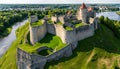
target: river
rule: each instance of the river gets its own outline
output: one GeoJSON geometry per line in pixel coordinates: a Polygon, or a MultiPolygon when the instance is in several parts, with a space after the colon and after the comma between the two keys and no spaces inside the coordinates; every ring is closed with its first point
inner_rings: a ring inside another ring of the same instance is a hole
{"type": "MultiPolygon", "coordinates": [[[[11,33],[7,36],[1,39],[0,40],[0,55],[1,57],[3,53],[4,54],[9,47],[16,38],[15,32],[17,28],[23,25],[28,21],[26,20],[25,20],[21,22],[17,22],[12,28],[12,29],[11,33]]],[[[113,20],[120,20],[120,16],[118,15],[114,12],[100,12],[102,13],[97,13],[96,16],[99,17],[102,15],[106,17],[108,17],[113,20]]]]}
{"type": "Polygon", "coordinates": [[[102,13],[97,13],[96,16],[99,17],[103,15],[105,17],[107,17],[113,20],[119,20],[120,22],[120,15],[116,14],[116,12],[100,12],[102,13]]]}
{"type": "Polygon", "coordinates": [[[16,38],[15,32],[18,28],[19,27],[23,25],[27,22],[27,18],[26,20],[24,20],[20,22],[18,22],[12,26],[12,30],[10,34],[7,36],[1,39],[0,40],[0,55],[1,57],[3,53],[4,54],[9,47],[16,38]]]}

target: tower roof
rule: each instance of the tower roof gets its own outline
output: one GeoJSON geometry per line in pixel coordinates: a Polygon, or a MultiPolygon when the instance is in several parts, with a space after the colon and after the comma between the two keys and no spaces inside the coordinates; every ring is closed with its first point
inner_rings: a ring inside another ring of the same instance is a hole
{"type": "Polygon", "coordinates": [[[80,9],[86,9],[86,5],[83,3],[80,7],[80,9]]]}

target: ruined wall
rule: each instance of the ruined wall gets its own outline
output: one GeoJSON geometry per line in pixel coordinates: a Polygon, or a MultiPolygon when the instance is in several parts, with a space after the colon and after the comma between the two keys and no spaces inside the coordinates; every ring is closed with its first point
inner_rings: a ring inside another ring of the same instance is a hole
{"type": "Polygon", "coordinates": [[[58,17],[56,16],[52,16],[51,19],[53,22],[57,22],[58,21],[58,17]]]}
{"type": "Polygon", "coordinates": [[[45,56],[37,55],[38,54],[34,54],[30,55],[32,63],[31,64],[31,69],[44,69],[45,65],[47,62],[47,60],[45,56]]]}
{"type": "Polygon", "coordinates": [[[56,32],[56,35],[60,37],[63,43],[65,43],[69,44],[76,41],[76,36],[75,38],[76,33],[75,32],[75,28],[74,30],[70,30],[69,32],[69,30],[65,30],[63,26],[58,24],[54,24],[56,32]]]}
{"type": "Polygon", "coordinates": [[[64,25],[64,16],[65,15],[61,16],[58,17],[59,21],[63,23],[64,25]]]}
{"type": "Polygon", "coordinates": [[[24,51],[19,48],[17,48],[17,63],[18,69],[31,69],[31,58],[29,53],[28,55],[28,53],[24,51]]]}
{"type": "Polygon", "coordinates": [[[30,23],[36,22],[38,19],[38,17],[36,16],[31,16],[30,19],[30,23]]]}
{"type": "Polygon", "coordinates": [[[30,38],[31,44],[34,44],[39,41],[45,36],[47,31],[46,28],[46,23],[44,23],[41,25],[36,27],[32,27],[30,24],[30,38]]]}
{"type": "MultiPolygon", "coordinates": [[[[72,53],[73,49],[74,51],[73,46],[74,48],[78,46],[77,45],[76,43],[71,44],[73,43],[70,44],[66,46],[60,50],[52,54],[47,56],[43,56],[34,54],[29,54],[19,48],[17,50],[17,61],[18,69],[44,69],[46,63],[54,60],[58,60],[63,57],[68,57],[72,55],[72,53]]],[[[41,50],[45,48],[48,48],[46,47],[41,47],[43,48],[38,50],[41,50]]]]}
{"type": "Polygon", "coordinates": [[[60,37],[63,43],[66,43],[65,37],[66,39],[65,30],[62,25],[58,24],[54,24],[56,33],[56,35],[60,37]]]}
{"type": "Polygon", "coordinates": [[[76,38],[76,30],[74,29],[72,30],[65,30],[65,36],[66,34],[65,41],[65,42],[69,44],[73,42],[77,41],[76,38]]]}
{"type": "Polygon", "coordinates": [[[47,23],[47,32],[52,34],[56,34],[55,28],[54,24],[51,24],[47,23]]]}
{"type": "Polygon", "coordinates": [[[55,54],[48,55],[47,59],[47,63],[48,62],[55,60],[58,60],[63,57],[68,57],[72,55],[72,48],[70,43],[68,46],[66,46],[60,50],[54,53],[55,54]]]}
{"type": "Polygon", "coordinates": [[[100,21],[99,23],[99,19],[100,18],[96,17],[93,22],[95,31],[97,28],[98,30],[99,25],[100,21]]]}
{"type": "Polygon", "coordinates": [[[94,35],[94,25],[92,24],[88,24],[90,25],[83,26],[76,29],[76,37],[78,41],[81,40],[85,39],[86,38],[94,35]]]}

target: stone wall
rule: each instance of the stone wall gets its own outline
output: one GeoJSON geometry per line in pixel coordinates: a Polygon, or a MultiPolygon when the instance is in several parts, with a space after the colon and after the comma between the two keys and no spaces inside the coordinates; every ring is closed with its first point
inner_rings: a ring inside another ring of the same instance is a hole
{"type": "Polygon", "coordinates": [[[38,19],[38,17],[36,16],[31,16],[30,19],[30,23],[36,22],[38,19]]]}
{"type": "MultiPolygon", "coordinates": [[[[54,60],[58,60],[63,57],[68,57],[72,55],[72,51],[77,47],[77,43],[75,42],[76,43],[72,43],[68,45],[60,50],[55,52],[52,54],[47,56],[43,56],[34,54],[29,54],[21,49],[19,47],[17,50],[17,61],[18,69],[44,69],[44,67],[46,63],[54,60]]],[[[41,50],[45,48],[48,48],[46,47],[42,47],[41,50]]]]}
{"type": "Polygon", "coordinates": [[[55,28],[54,24],[51,24],[47,23],[47,32],[52,34],[56,34],[55,28]]]}
{"type": "Polygon", "coordinates": [[[77,41],[82,40],[86,38],[94,35],[94,25],[92,24],[88,24],[90,25],[83,26],[76,29],[76,35],[77,41]]]}
{"type": "Polygon", "coordinates": [[[60,37],[63,43],[66,43],[65,37],[66,38],[65,30],[62,25],[58,24],[54,24],[56,33],[56,35],[60,37]]]}
{"type": "Polygon", "coordinates": [[[94,20],[93,25],[94,23],[94,28],[95,30],[98,29],[99,25],[100,21],[99,23],[99,18],[97,16],[94,20]]]}
{"type": "Polygon", "coordinates": [[[28,53],[24,51],[19,48],[17,48],[17,63],[18,69],[31,69],[31,58],[29,53],[28,55],[28,53]]]}
{"type": "Polygon", "coordinates": [[[41,26],[33,27],[30,25],[30,38],[31,44],[34,44],[39,41],[45,36],[47,31],[46,28],[46,23],[43,23],[41,26]]]}

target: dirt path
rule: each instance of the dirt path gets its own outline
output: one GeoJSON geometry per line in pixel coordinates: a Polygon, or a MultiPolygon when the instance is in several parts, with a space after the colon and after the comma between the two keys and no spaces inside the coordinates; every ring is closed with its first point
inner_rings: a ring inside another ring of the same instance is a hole
{"type": "Polygon", "coordinates": [[[92,52],[93,53],[91,53],[86,62],[85,66],[86,68],[89,62],[90,62],[92,58],[95,54],[94,48],[92,52]]]}

